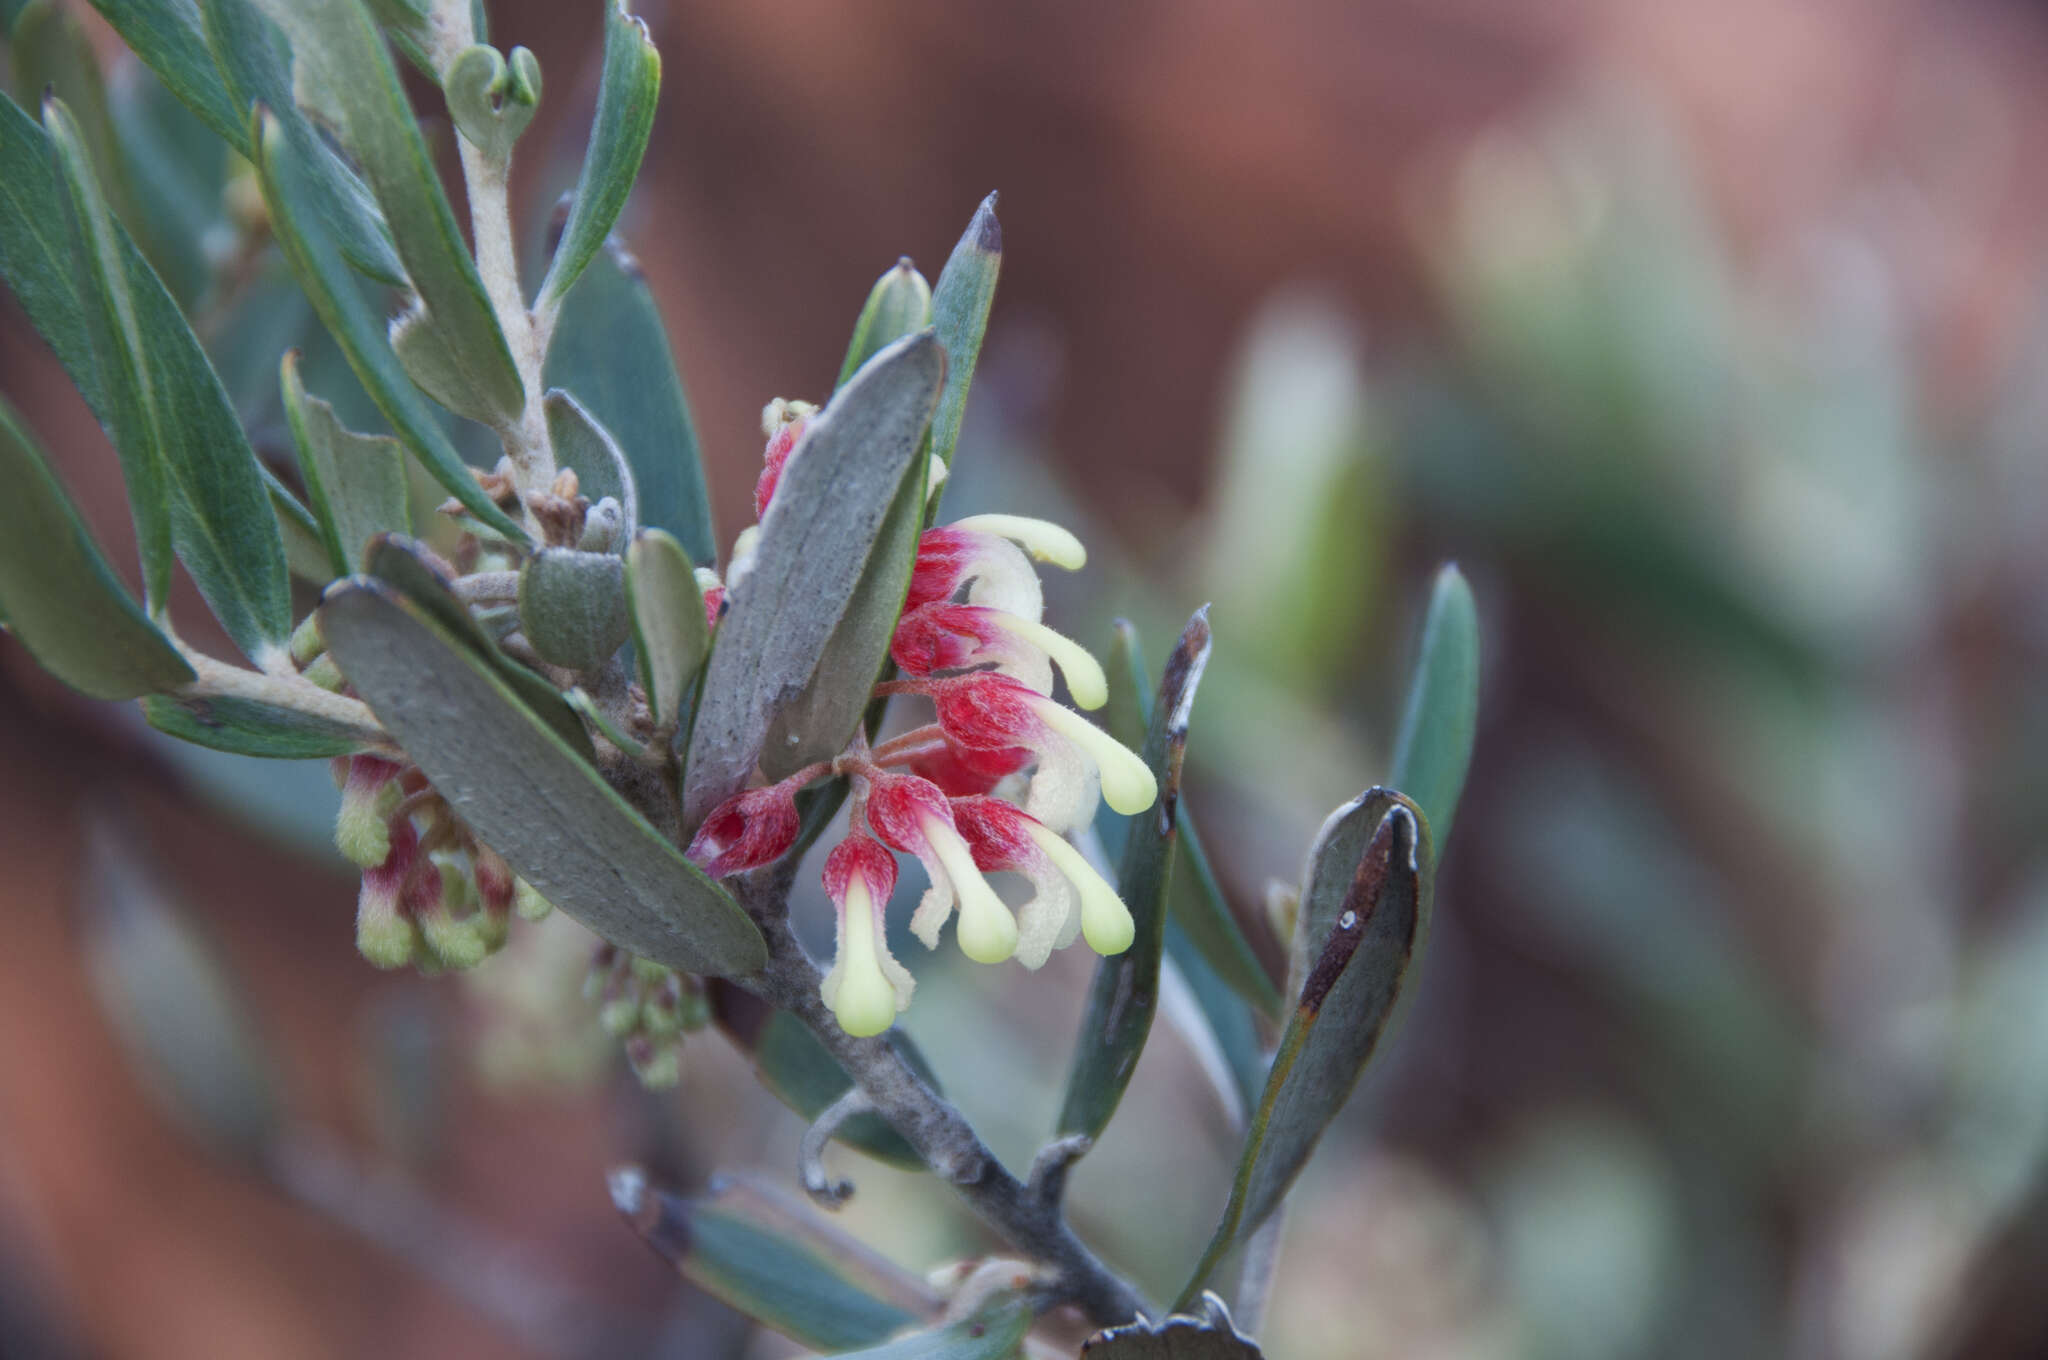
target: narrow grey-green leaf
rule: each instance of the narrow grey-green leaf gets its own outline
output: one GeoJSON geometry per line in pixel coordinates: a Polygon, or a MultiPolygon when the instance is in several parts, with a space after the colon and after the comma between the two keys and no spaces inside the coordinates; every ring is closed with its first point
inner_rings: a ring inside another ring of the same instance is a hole
{"type": "Polygon", "coordinates": [[[631,468],[638,498],[637,523],[672,533],[698,565],[711,566],[716,558],[708,498],[688,405],[661,317],[638,264],[615,238],[589,264],[563,304],[552,338],[544,372],[547,386],[565,390],[612,435],[631,468]]]}
{"type": "Polygon", "coordinates": [[[76,123],[92,163],[98,168],[102,190],[117,220],[136,222],[129,181],[127,160],[115,129],[105,81],[91,43],[77,17],[62,0],[32,0],[17,15],[7,36],[16,92],[20,98],[60,99],[76,123]]]}
{"type": "Polygon", "coordinates": [[[236,233],[227,219],[228,149],[211,127],[177,99],[154,74],[138,70],[115,86],[113,114],[126,159],[133,216],[126,218],[147,255],[180,305],[190,311],[215,287],[218,262],[236,233]]]}
{"type": "MultiPolygon", "coordinates": [[[[1169,910],[1165,936],[1166,957],[1182,975],[1224,1070],[1221,1084],[1226,1104],[1235,1099],[1241,1119],[1250,1117],[1264,1083],[1266,1070],[1260,1035],[1244,997],[1219,974],[1190,936],[1185,924],[1190,913],[1189,896],[1202,893],[1213,894],[1213,901],[1192,909],[1231,916],[1204,858],[1190,856],[1191,847],[1199,847],[1189,809],[1184,803],[1179,810],[1179,844],[1168,893],[1169,910]]],[[[1153,687],[1133,626],[1118,620],[1106,669],[1109,692],[1104,724],[1113,737],[1132,750],[1142,747],[1152,711],[1150,696],[1153,687]]],[[[1110,863],[1121,861],[1134,819],[1100,804],[1094,825],[1110,863]]],[[[1266,976],[1256,959],[1248,958],[1249,967],[1266,976]]],[[[1199,1036],[1191,1039],[1198,1047],[1204,1042],[1199,1036]]]]}
{"type": "Polygon", "coordinates": [[[10,407],[0,401],[0,483],[9,489],[0,499],[0,618],[42,666],[75,689],[101,699],[127,699],[171,689],[195,678],[191,668],[150,621],[116,577],[33,440],[10,407]]]}
{"type": "Polygon", "coordinates": [[[394,438],[353,433],[342,425],[330,404],[307,393],[300,377],[296,350],[284,355],[281,383],[288,422],[334,576],[347,575],[360,567],[364,548],[373,536],[383,532],[411,533],[403,450],[394,438]]]}
{"type": "Polygon", "coordinates": [[[1172,913],[1185,931],[1189,941],[1222,981],[1264,1015],[1277,1017],[1282,1007],[1281,991],[1246,935],[1245,926],[1232,910],[1209,861],[1198,828],[1184,814],[1175,883],[1171,896],[1172,913]]]}
{"type": "MultiPolygon", "coordinates": [[[[1214,971],[1169,907],[1165,941],[1166,960],[1183,980],[1196,1012],[1183,1025],[1199,1022],[1203,1032],[1188,1036],[1218,1089],[1223,1103],[1240,1124],[1248,1119],[1259,1098],[1267,1072],[1263,1046],[1250,1006],[1214,971]],[[1211,1062],[1220,1063],[1220,1071],[1213,1070],[1211,1062]],[[1213,1042],[1213,1054],[1203,1050],[1213,1042]]],[[[1175,870],[1176,883],[1185,866],[1184,860],[1175,870]]],[[[1168,1019],[1176,1018],[1169,1004],[1168,1019]]]]}
{"type": "MultiPolygon", "coordinates": [[[[110,420],[105,391],[94,356],[88,313],[77,284],[78,269],[66,223],[63,191],[52,165],[45,134],[31,116],[9,99],[0,98],[0,272],[33,326],[43,336],[102,425],[110,420]]],[[[149,510],[160,518],[164,515],[160,498],[149,510]]],[[[138,520],[138,537],[150,542],[138,520]]],[[[167,523],[161,529],[162,541],[168,542],[167,523]]]]}
{"type": "Polygon", "coordinates": [[[932,322],[949,359],[949,373],[932,426],[931,452],[950,468],[955,451],[967,400],[996,289],[1002,254],[1001,228],[995,212],[997,196],[992,192],[977,210],[941,272],[930,303],[932,322]]]}
{"type": "Polygon", "coordinates": [[[893,341],[926,328],[931,322],[933,292],[929,285],[906,256],[875,281],[858,317],[834,389],[845,384],[862,365],[893,341]]]}
{"type": "Polygon", "coordinates": [[[363,553],[365,572],[399,591],[494,672],[530,710],[564,742],[586,760],[594,759],[590,738],[572,707],[549,681],[510,658],[455,595],[453,580],[435,561],[421,543],[387,533],[373,538],[363,553]]]}
{"type": "Polygon", "coordinates": [[[1394,753],[1390,778],[1393,786],[1407,792],[1427,818],[1439,853],[1447,840],[1470,761],[1477,721],[1479,677],[1479,635],[1476,605],[1469,586],[1455,564],[1445,564],[1435,579],[1394,753]]]}
{"type": "Polygon", "coordinates": [[[330,591],[319,612],[321,631],[345,676],[465,823],[544,897],[620,948],[684,971],[722,976],[752,973],[766,963],[766,944],[746,912],[608,786],[586,760],[530,712],[490,667],[408,600],[383,584],[359,577],[330,591]]]}
{"type": "Polygon", "coordinates": [[[859,586],[872,550],[923,441],[945,373],[945,358],[930,330],[897,341],[864,366],[807,425],[768,509],[752,566],[731,590],[709,663],[704,699],[693,729],[684,794],[686,823],[693,826],[714,806],[740,788],[759,758],[772,719],[811,681],[826,643],[859,586]]]}
{"type": "Polygon", "coordinates": [[[270,468],[258,462],[275,522],[280,530],[289,575],[322,587],[339,574],[333,570],[319,521],[270,468]]]}
{"type": "MultiPolygon", "coordinates": [[[[274,657],[291,631],[289,584],[282,542],[256,458],[220,382],[178,307],[112,216],[101,194],[75,127],[59,100],[44,107],[68,221],[81,259],[94,351],[113,418],[110,432],[131,478],[131,499],[162,489],[171,541],[213,612],[242,651],[260,664],[274,657]]],[[[169,566],[145,554],[151,601],[161,600],[169,566]]]]}
{"type": "Polygon", "coordinates": [[[194,0],[93,0],[94,8],[107,20],[137,57],[155,73],[167,89],[204,121],[214,133],[237,151],[246,153],[248,132],[244,110],[230,92],[207,46],[199,6],[194,0]]]}
{"type": "Polygon", "coordinates": [[[632,628],[624,588],[624,562],[615,552],[587,552],[565,548],[545,548],[529,557],[519,573],[518,607],[522,628],[529,642],[542,659],[582,673],[600,668],[625,642],[632,628]]]}
{"type": "Polygon", "coordinates": [[[570,393],[554,388],[545,395],[544,406],[550,440],[559,466],[577,472],[581,493],[594,503],[608,496],[617,499],[623,511],[627,536],[639,527],[639,499],[632,469],[611,433],[570,393]]]}
{"type": "Polygon", "coordinates": [[[415,360],[431,347],[437,355],[436,375],[453,375],[442,391],[458,390],[466,407],[489,413],[491,423],[502,426],[516,422],[524,402],[523,385],[457,221],[440,184],[396,70],[378,30],[360,0],[269,0],[266,11],[285,31],[292,48],[294,94],[298,102],[333,129],[368,181],[421,307],[410,350],[415,360]]]}
{"type": "Polygon", "coordinates": [[[840,1352],[840,1360],[1012,1360],[1031,1327],[1034,1315],[1029,1299],[1021,1293],[1002,1293],[962,1319],[861,1350],[840,1352]]]}
{"type": "Polygon", "coordinates": [[[292,153],[294,189],[303,214],[317,220],[319,235],[357,270],[378,283],[401,289],[409,284],[385,222],[368,188],[293,102],[291,51],[285,34],[261,12],[255,0],[204,0],[203,23],[207,45],[231,98],[240,126],[229,142],[246,158],[254,162],[262,127],[251,120],[250,111],[260,105],[278,121],[292,153]]]}
{"type": "Polygon", "coordinates": [[[1190,1304],[1218,1263],[1277,1207],[1330,1122],[1345,1103],[1384,1033],[1426,937],[1434,871],[1428,826],[1413,803],[1398,793],[1374,788],[1332,815],[1312,848],[1301,908],[1301,926],[1311,944],[1311,966],[1275,1056],[1260,1104],[1253,1117],[1225,1212],[1177,1307],[1190,1304]]]}
{"type": "Polygon", "coordinates": [[[164,1102],[179,1121],[218,1150],[253,1159],[272,1141],[281,1124],[281,1109],[273,1067],[255,1025],[238,1000],[241,993],[211,948],[132,849],[136,831],[96,817],[89,827],[89,876],[82,904],[84,957],[99,1001],[141,1081],[164,1102]]]}
{"type": "Polygon", "coordinates": [[[383,313],[362,291],[341,252],[336,234],[319,211],[306,164],[276,116],[259,114],[255,164],[275,232],[296,277],[363,386],[400,439],[435,479],[486,527],[515,542],[527,542],[526,532],[489,499],[390,350],[383,313]]]}
{"type": "Polygon", "coordinates": [[[661,63],[643,21],[627,12],[624,0],[607,0],[602,76],[595,115],[570,213],[547,273],[536,295],[535,311],[543,313],[557,306],[607,239],[634,184],[651,130],[660,85],[661,63]]]}
{"type": "Polygon", "coordinates": [[[504,407],[504,390],[475,388],[476,370],[473,354],[464,349],[460,340],[447,332],[423,306],[416,305],[390,321],[386,335],[401,367],[419,388],[442,407],[470,420],[502,429],[517,413],[504,407]]]}
{"type": "MultiPolygon", "coordinates": [[[[1181,808],[1179,842],[1169,895],[1170,916],[1181,926],[1183,942],[1197,950],[1213,974],[1266,1015],[1278,1016],[1281,1006],[1280,992],[1223,894],[1189,809],[1181,808]]],[[[1142,745],[1151,716],[1152,683],[1140,652],[1134,628],[1120,622],[1114,634],[1106,675],[1110,698],[1106,713],[1106,728],[1118,741],[1134,751],[1142,745]]],[[[1106,846],[1113,856],[1121,856],[1126,820],[1105,806],[1098,811],[1097,824],[1106,846]]]]}
{"type": "Polygon", "coordinates": [[[937,1311],[938,1301],[924,1285],[841,1231],[750,1179],[723,1176],[707,1193],[686,1198],[649,1185],[639,1168],[620,1168],[609,1177],[615,1204],[645,1241],[687,1280],[731,1307],[808,1348],[829,1353],[878,1343],[937,1311]]]}
{"type": "Polygon", "coordinates": [[[870,706],[872,686],[888,664],[891,643],[914,570],[926,503],[928,459],[912,460],[848,606],[827,641],[808,684],[772,720],[760,761],[769,779],[779,779],[814,761],[828,759],[845,749],[870,706]]]}
{"type": "MultiPolygon", "coordinates": [[[[806,1120],[814,1120],[852,1088],[852,1080],[815,1035],[795,1016],[772,1007],[732,984],[714,980],[706,989],[714,1021],[735,1047],[752,1059],[757,1077],[767,1090],[806,1120]]],[[[881,1116],[870,1113],[850,1118],[835,1135],[835,1140],[905,1170],[921,1170],[925,1162],[881,1116]]],[[[941,1086],[914,1041],[899,1027],[888,1031],[884,1041],[936,1092],[941,1086]]]]}
{"type": "Polygon", "coordinates": [[[700,672],[710,652],[711,636],[703,595],[687,553],[673,537],[655,528],[638,533],[626,555],[626,593],[632,617],[636,658],[651,717],[657,727],[675,723],[681,713],[683,696],[700,672]]]}
{"type": "Polygon", "coordinates": [[[355,753],[380,744],[381,733],[370,727],[359,727],[242,697],[160,695],[144,699],[142,706],[147,721],[159,731],[193,744],[244,756],[294,760],[319,759],[355,753]]]}
{"type": "MultiPolygon", "coordinates": [[[[1145,1045],[1158,1004],[1168,896],[1178,832],[1180,787],[1191,709],[1212,646],[1206,606],[1191,618],[1165,668],[1141,755],[1157,780],[1159,793],[1155,807],[1134,816],[1128,826],[1117,890],[1132,915],[1136,933],[1129,949],[1100,961],[1084,1012],[1057,1128],[1060,1134],[1098,1137],[1116,1110],[1145,1045]]],[[[1121,624],[1119,634],[1130,634],[1130,624],[1121,624]]]]}

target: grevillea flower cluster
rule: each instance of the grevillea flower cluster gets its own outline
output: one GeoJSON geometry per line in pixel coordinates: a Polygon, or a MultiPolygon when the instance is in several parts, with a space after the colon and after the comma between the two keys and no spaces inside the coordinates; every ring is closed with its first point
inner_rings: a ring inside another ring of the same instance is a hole
{"type": "Polygon", "coordinates": [[[371,754],[334,759],[333,772],[342,792],[335,837],[339,851],[362,870],[357,920],[357,947],[367,960],[384,969],[415,965],[426,971],[472,967],[505,943],[512,913],[532,920],[548,914],[550,904],[514,874],[501,855],[476,839],[415,766],[371,754]]]}
{"type": "MultiPolygon", "coordinates": [[[[879,1034],[909,1005],[915,982],[886,946],[886,914],[898,879],[894,851],[916,857],[931,884],[909,919],[910,932],[932,949],[951,920],[961,952],[978,963],[1016,960],[1033,969],[1078,938],[1105,956],[1129,947],[1134,923],[1118,895],[1066,836],[1090,825],[1099,799],[1125,815],[1143,811],[1157,797],[1153,774],[1137,756],[1052,696],[1055,669],[1080,708],[1100,708],[1108,691],[1102,668],[1086,650],[1043,624],[1043,591],[1035,562],[1078,570],[1086,552],[1071,532],[1042,520],[988,514],[925,530],[890,651],[899,675],[877,686],[876,694],[915,696],[931,703],[934,720],[870,748],[860,736],[846,752],[725,800],[700,825],[687,854],[715,878],[755,869],[791,851],[803,828],[796,795],[813,782],[844,776],[851,784],[849,834],[827,855],[822,879],[838,917],[836,957],[822,985],[822,996],[849,1034],[879,1034]],[[998,871],[1023,875],[1034,894],[1013,912],[984,876],[998,871]]],[[[811,411],[799,403],[776,402],[763,415],[768,442],[755,504],[763,515],[811,411]]],[[[743,535],[734,570],[743,570],[748,535],[743,535]]]]}

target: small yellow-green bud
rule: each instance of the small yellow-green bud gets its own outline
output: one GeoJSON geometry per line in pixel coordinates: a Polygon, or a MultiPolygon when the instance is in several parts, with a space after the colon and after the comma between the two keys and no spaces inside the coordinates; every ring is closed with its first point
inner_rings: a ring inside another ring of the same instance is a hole
{"type": "Polygon", "coordinates": [[[521,919],[529,921],[543,920],[553,909],[552,905],[524,880],[520,879],[515,883],[514,900],[514,910],[521,919]]]}

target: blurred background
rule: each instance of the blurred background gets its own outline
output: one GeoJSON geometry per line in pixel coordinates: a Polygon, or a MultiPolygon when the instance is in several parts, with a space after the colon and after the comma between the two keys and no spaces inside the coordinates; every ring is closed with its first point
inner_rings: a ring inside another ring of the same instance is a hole
{"type": "MultiPolygon", "coordinates": [[[[1049,585],[1051,621],[1102,652],[1114,614],[1138,620],[1156,665],[1189,610],[1213,600],[1217,654],[1194,715],[1191,801],[1232,898],[1254,920],[1330,808],[1381,776],[1431,569],[1454,557],[1474,584],[1486,629],[1481,731],[1417,999],[1295,1197],[1265,1341],[1275,1357],[2028,1357],[2048,1346],[2048,458],[2048,180],[2048,13],[2025,3],[1381,0],[1026,5],[646,0],[665,75],[650,161],[623,228],[659,295],[705,448],[722,544],[747,523],[765,400],[824,396],[869,282],[904,253],[933,275],[981,196],[1000,189],[1006,261],[950,507],[1038,511],[1083,531],[1089,571],[1049,585]]],[[[351,949],[354,884],[326,843],[335,798],[325,770],[215,759],[155,740],[133,714],[71,697],[0,639],[0,1354],[70,1356],[787,1355],[681,1281],[617,1220],[602,1173],[628,1159],[685,1188],[741,1167],[790,1188],[799,1127],[714,1034],[687,1043],[677,1091],[643,1093],[578,998],[582,944],[548,926],[467,980],[376,974],[351,949]],[[154,1095],[181,1044],[132,1021],[167,910],[206,940],[298,1132],[281,1170],[256,1178],[154,1095]]],[[[1177,1285],[1221,1206],[1237,1134],[1184,1044],[1162,1025],[1107,1141],[1076,1173],[1079,1227],[1156,1295],[1177,1285]]],[[[1089,965],[975,971],[923,953],[911,1029],[1001,1155],[1020,1165],[1051,1123],[1089,965]]],[[[534,48],[548,83],[517,185],[536,234],[580,154],[596,72],[592,7],[493,0],[493,42],[534,48]]],[[[104,541],[128,533],[113,454],[12,300],[0,296],[0,387],[50,445],[104,541]]],[[[918,1271],[989,1245],[933,1185],[845,1154],[853,1228],[918,1271]]],[[[116,104],[152,97],[107,45],[116,104]]],[[[262,350],[270,401],[280,337],[233,334],[262,350]]]]}

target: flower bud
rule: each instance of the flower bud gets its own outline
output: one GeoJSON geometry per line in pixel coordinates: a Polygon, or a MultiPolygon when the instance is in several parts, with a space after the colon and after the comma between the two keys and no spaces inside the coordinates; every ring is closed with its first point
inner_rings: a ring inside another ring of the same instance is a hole
{"type": "Polygon", "coordinates": [[[773,861],[790,848],[801,830],[801,818],[795,806],[794,789],[786,781],[738,794],[716,807],[700,826],[685,855],[713,878],[720,878],[773,861]]]}
{"type": "Polygon", "coordinates": [[[395,762],[375,756],[349,757],[335,832],[335,844],[347,860],[366,869],[383,863],[391,852],[392,832],[388,824],[403,797],[397,779],[403,768],[395,762]]]}
{"type": "Polygon", "coordinates": [[[406,882],[418,858],[418,840],[410,824],[402,821],[393,827],[389,852],[383,862],[363,871],[359,893],[356,932],[358,951],[375,967],[392,970],[411,963],[420,945],[419,933],[402,899],[406,882]]]}

